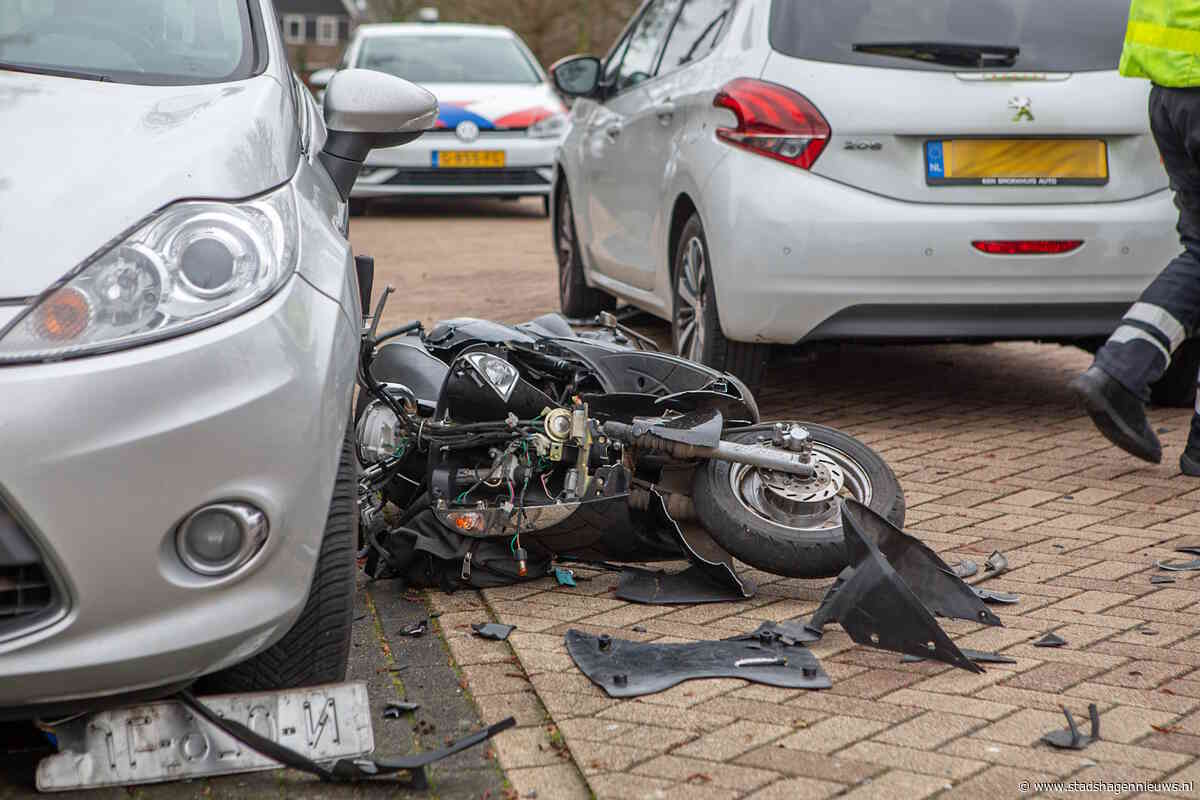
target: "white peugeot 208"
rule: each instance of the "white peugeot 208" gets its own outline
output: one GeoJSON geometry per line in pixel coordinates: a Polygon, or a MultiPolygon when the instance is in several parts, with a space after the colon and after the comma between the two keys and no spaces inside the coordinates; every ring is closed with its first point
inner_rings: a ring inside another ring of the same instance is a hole
{"type": "MultiPolygon", "coordinates": [[[[1179,247],[1172,229],[1177,216],[1147,119],[1147,83],[1120,78],[1116,70],[1128,11],[1125,0],[668,0],[647,0],[606,58],[572,57],[551,69],[558,88],[577,97],[556,168],[554,231],[563,308],[571,316],[593,313],[616,297],[671,321],[677,352],[757,382],[770,344],[827,340],[1044,340],[1092,345],[1114,330],[1127,307],[1179,247]]],[[[1185,394],[1195,377],[1194,348],[1177,369],[1191,374],[1177,384],[1185,394]]]]}

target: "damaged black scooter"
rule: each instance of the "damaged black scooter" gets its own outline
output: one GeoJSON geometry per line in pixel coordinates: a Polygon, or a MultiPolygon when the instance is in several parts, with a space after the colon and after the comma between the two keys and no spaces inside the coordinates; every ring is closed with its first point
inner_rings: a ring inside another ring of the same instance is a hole
{"type": "Polygon", "coordinates": [[[762,424],[754,397],[736,378],[664,353],[608,314],[579,325],[552,314],[515,327],[476,319],[445,320],[426,330],[417,322],[381,334],[377,331],[390,286],[377,305],[362,343],[356,429],[361,464],[360,511],[368,573],[404,578],[411,585],[446,589],[493,586],[548,575],[555,560],[646,562],[687,558],[698,576],[743,598],[753,595],[754,587],[734,572],[733,557],[764,571],[792,577],[833,577],[847,565],[841,518],[842,499],[858,500],[900,527],[906,505],[897,479],[883,459],[860,441],[829,427],[789,422],[762,424]]]}

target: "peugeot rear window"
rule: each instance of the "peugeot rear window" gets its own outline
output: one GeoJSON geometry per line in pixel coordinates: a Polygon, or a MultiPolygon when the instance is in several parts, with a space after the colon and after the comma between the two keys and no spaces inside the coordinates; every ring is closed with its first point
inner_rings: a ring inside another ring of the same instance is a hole
{"type": "Polygon", "coordinates": [[[772,48],[786,55],[809,60],[888,68],[947,71],[998,69],[1028,72],[1069,72],[1115,70],[1118,66],[1129,10],[1129,0],[773,0],[769,35],[772,48]],[[959,58],[947,58],[945,45],[984,46],[987,63],[964,65],[960,52],[951,51],[959,58]],[[998,62],[993,48],[1002,48],[1016,55],[998,62]],[[903,49],[897,45],[942,45],[931,53],[929,47],[903,49]]]}

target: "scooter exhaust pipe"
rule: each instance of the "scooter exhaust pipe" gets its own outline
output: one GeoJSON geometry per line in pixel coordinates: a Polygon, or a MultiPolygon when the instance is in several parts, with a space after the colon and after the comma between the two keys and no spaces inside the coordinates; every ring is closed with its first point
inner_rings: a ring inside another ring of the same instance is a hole
{"type": "Polygon", "coordinates": [[[672,441],[650,433],[635,438],[632,425],[609,420],[603,427],[605,433],[609,438],[648,450],[662,452],[681,460],[687,460],[707,458],[754,466],[769,470],[805,477],[812,477],[816,472],[811,462],[801,454],[779,448],[722,441],[715,447],[707,447],[672,441]]]}

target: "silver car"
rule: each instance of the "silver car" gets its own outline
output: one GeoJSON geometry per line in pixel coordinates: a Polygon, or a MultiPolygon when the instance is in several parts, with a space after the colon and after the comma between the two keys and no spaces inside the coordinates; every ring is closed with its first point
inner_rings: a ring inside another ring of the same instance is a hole
{"type": "Polygon", "coordinates": [[[356,539],[356,462],[347,438],[361,324],[361,300],[346,232],[346,198],[367,150],[412,139],[437,116],[433,96],[392,76],[360,71],[342,72],[329,88],[324,119],[289,69],[270,0],[55,2],[0,7],[0,145],[7,155],[0,170],[0,608],[0,718],[42,716],[138,696],[160,695],[205,675],[210,688],[246,690],[341,680],[349,647],[356,539]]]}
{"type": "MultiPolygon", "coordinates": [[[[671,322],[677,352],[758,383],[772,345],[837,341],[1045,340],[1094,347],[1105,340],[1156,272],[1180,251],[1174,228],[1178,216],[1147,120],[1147,82],[1121,79],[1116,70],[1129,11],[1129,0],[944,0],[647,0],[605,59],[569,58],[552,69],[562,91],[579,96],[558,161],[555,231],[564,309],[570,317],[592,314],[619,298],[671,322]]],[[[1176,360],[1183,395],[1162,399],[1185,404],[1200,361],[1199,349],[1176,360]]]]}

